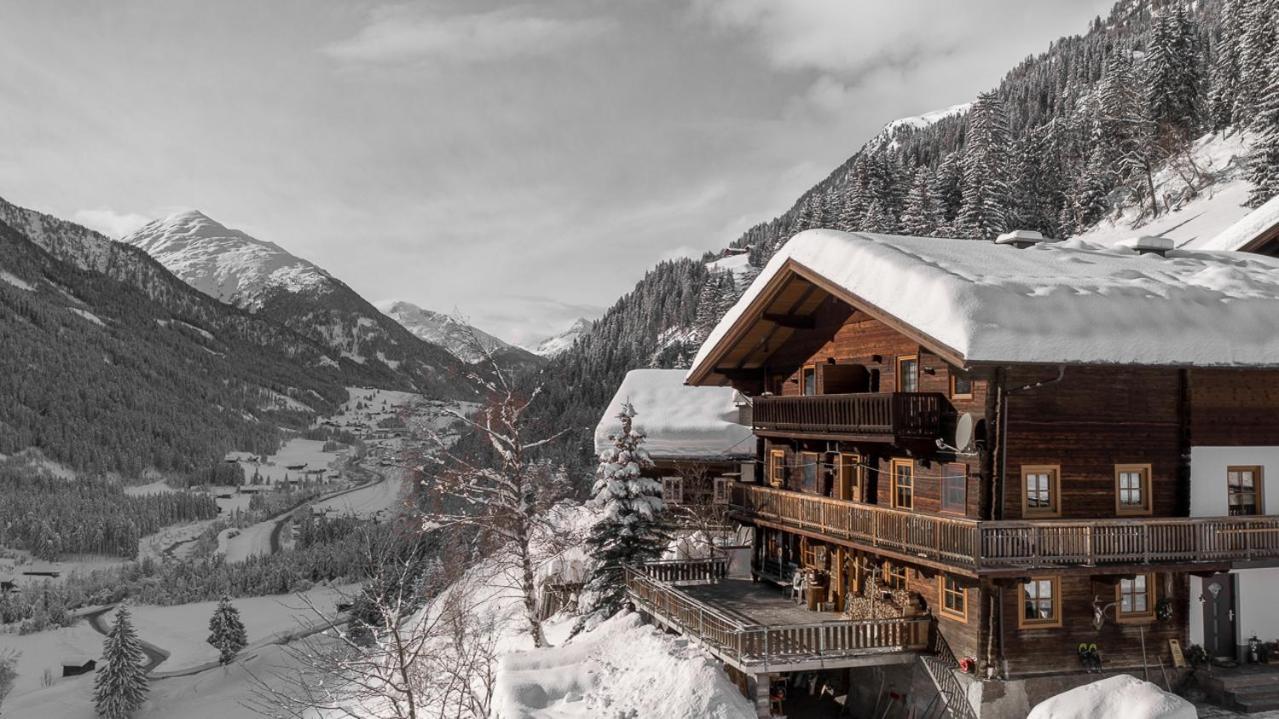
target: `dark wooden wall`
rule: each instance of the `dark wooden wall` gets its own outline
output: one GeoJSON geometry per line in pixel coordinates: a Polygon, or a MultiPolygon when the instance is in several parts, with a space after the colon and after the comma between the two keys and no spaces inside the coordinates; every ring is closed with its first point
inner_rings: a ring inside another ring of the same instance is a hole
{"type": "Polygon", "coordinates": [[[1250,446],[1279,444],[1279,370],[1204,370],[1196,369],[1189,372],[1191,432],[1193,444],[1200,446],[1250,446]]]}

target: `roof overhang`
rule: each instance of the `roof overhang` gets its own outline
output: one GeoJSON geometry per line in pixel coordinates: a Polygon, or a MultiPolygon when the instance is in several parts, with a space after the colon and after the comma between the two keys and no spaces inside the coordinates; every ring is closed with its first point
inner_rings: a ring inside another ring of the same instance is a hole
{"type": "Polygon", "coordinates": [[[905,335],[953,365],[966,366],[965,359],[961,353],[831,281],[815,270],[790,257],[769,279],[767,283],[698,364],[689,371],[686,383],[694,385],[720,385],[728,383],[734,374],[744,373],[764,367],[773,353],[797,331],[807,328],[818,309],[827,297],[832,297],[905,335]]]}

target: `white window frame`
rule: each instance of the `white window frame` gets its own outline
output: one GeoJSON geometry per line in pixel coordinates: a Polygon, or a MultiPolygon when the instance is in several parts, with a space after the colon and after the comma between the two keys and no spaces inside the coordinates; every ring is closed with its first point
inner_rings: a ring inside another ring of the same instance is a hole
{"type": "Polygon", "coordinates": [[[662,478],[662,498],[665,503],[674,504],[683,504],[683,478],[678,476],[668,476],[662,478]]]}
{"type": "Polygon", "coordinates": [[[730,485],[731,479],[727,477],[713,477],[713,494],[712,498],[713,504],[722,505],[729,503],[730,485]]]}

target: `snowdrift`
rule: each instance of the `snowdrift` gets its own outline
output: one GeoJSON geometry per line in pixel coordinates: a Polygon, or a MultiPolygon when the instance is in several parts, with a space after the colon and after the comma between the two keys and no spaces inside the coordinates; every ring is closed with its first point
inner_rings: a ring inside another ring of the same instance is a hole
{"type": "Polygon", "coordinates": [[[1180,697],[1162,690],[1157,686],[1128,675],[1118,675],[1076,688],[1050,698],[1034,707],[1027,719],[1196,719],[1197,711],[1191,703],[1180,697]]]}

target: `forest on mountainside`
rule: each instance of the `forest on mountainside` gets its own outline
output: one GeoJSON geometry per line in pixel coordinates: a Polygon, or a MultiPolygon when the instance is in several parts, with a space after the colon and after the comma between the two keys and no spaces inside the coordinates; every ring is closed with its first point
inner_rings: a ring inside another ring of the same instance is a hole
{"type": "MultiPolygon", "coordinates": [[[[1212,183],[1190,154],[1193,141],[1208,132],[1251,132],[1253,150],[1247,173],[1254,187],[1249,204],[1256,206],[1279,192],[1279,0],[1120,0],[1106,18],[1096,18],[1084,34],[1059,38],[1044,52],[1016,64],[995,88],[978,96],[967,111],[945,116],[923,127],[899,122],[871,140],[778,216],[750,228],[730,246],[749,251],[751,266],[761,268],[792,235],[811,228],[983,239],[1014,229],[1035,230],[1052,239],[1077,236],[1114,212],[1135,208],[1138,224],[1185,205],[1212,183]],[[1156,189],[1151,178],[1161,167],[1176,167],[1179,183],[1156,189]]],[[[710,253],[699,262],[663,262],[603,315],[590,332],[538,374],[546,416],[570,432],[555,454],[582,475],[593,467],[591,431],[626,371],[639,367],[686,367],[708,331],[744,290],[729,271],[707,271],[710,253]]]]}

